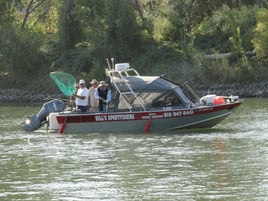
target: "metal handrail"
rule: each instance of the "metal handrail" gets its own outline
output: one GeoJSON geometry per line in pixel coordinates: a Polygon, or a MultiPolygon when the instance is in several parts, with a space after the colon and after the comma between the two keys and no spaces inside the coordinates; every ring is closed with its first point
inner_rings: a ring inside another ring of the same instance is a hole
{"type": "Polygon", "coordinates": [[[117,91],[121,96],[126,104],[129,110],[132,111],[133,109],[133,107],[129,102],[125,96],[126,94],[130,94],[134,96],[134,98],[138,100],[139,104],[140,104],[144,111],[146,111],[146,109],[143,102],[140,97],[138,97],[131,87],[128,80],[123,77],[128,77],[129,75],[128,71],[133,71],[135,74],[135,76],[140,76],[138,72],[134,69],[130,68],[122,70],[118,70],[109,68],[109,75],[111,83],[112,83],[117,91]],[[122,92],[118,86],[115,80],[113,79],[116,77],[120,79],[124,82],[127,87],[129,91],[125,92],[122,92]],[[125,75],[125,76],[121,74],[124,73],[125,75]],[[116,74],[117,76],[114,75],[116,74]]]}

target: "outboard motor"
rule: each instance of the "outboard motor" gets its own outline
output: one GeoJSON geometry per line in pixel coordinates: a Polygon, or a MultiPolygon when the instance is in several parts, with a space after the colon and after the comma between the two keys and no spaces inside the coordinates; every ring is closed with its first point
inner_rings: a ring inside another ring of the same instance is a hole
{"type": "Polygon", "coordinates": [[[28,117],[23,124],[23,129],[26,131],[30,132],[35,130],[41,127],[42,123],[43,122],[45,121],[47,116],[52,112],[60,112],[64,110],[64,102],[57,99],[54,100],[52,100],[43,104],[43,106],[36,116],[34,114],[28,117]]]}

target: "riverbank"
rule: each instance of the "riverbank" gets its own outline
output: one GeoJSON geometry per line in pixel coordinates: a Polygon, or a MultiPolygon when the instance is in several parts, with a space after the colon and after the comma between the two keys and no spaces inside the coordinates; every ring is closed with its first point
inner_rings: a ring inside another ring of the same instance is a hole
{"type": "Polygon", "coordinates": [[[31,105],[43,103],[53,99],[68,99],[68,97],[64,96],[65,95],[59,93],[57,94],[46,92],[41,92],[43,93],[38,92],[23,90],[21,90],[12,88],[10,89],[1,89],[0,92],[0,104],[27,104],[31,105]]]}
{"type": "Polygon", "coordinates": [[[252,98],[256,97],[261,98],[267,98],[268,96],[268,82],[262,82],[258,83],[241,83],[221,84],[216,84],[209,86],[202,85],[194,86],[194,88],[200,95],[201,96],[208,94],[225,95],[227,96],[232,95],[237,95],[242,98],[252,98]]]}
{"type": "MultiPolygon", "coordinates": [[[[197,92],[201,96],[208,94],[227,95],[225,96],[233,95],[237,95],[242,98],[249,98],[253,97],[268,98],[268,82],[262,82],[260,83],[246,83],[218,84],[208,86],[204,85],[198,85],[193,87],[197,92]]],[[[60,93],[56,94],[55,93],[43,92],[42,93],[38,92],[24,90],[14,89],[2,89],[0,92],[0,104],[28,104],[30,105],[43,103],[53,99],[63,99],[67,100],[69,98],[60,93]]]]}

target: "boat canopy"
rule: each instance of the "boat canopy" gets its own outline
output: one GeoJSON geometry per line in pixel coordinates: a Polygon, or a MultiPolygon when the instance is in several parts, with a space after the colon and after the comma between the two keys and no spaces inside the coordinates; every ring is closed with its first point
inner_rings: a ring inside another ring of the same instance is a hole
{"type": "MultiPolygon", "coordinates": [[[[159,100],[164,101],[161,99],[166,99],[173,96],[174,98],[178,99],[178,104],[174,104],[186,107],[190,105],[191,101],[185,95],[182,88],[178,85],[172,82],[171,82],[160,76],[125,76],[123,81],[121,78],[113,78],[113,84],[115,84],[121,92],[124,92],[129,91],[129,86],[130,86],[133,91],[137,94],[137,96],[141,97],[145,104],[146,105],[152,107],[155,105],[163,106],[163,104],[153,104],[155,103],[161,101],[159,100]]],[[[131,103],[133,101],[127,100],[131,103]]]]}
{"type": "MultiPolygon", "coordinates": [[[[179,86],[175,84],[171,82],[170,82],[163,78],[159,76],[127,76],[129,77],[124,77],[124,78],[135,92],[148,91],[169,91],[179,86]]],[[[113,80],[118,86],[121,92],[125,91],[129,90],[128,89],[124,83],[126,82],[118,78],[113,80]]]]}

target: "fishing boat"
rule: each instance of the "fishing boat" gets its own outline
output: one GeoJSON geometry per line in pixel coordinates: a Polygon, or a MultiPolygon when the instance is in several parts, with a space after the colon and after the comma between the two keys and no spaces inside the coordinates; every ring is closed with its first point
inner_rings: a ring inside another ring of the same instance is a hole
{"type": "MultiPolygon", "coordinates": [[[[114,97],[112,102],[105,112],[81,112],[78,110],[66,109],[64,102],[60,100],[52,100],[44,104],[42,108],[37,115],[32,115],[26,119],[23,125],[23,129],[27,131],[33,131],[40,128],[46,122],[48,132],[67,133],[108,133],[147,132],[158,132],[169,131],[179,129],[206,128],[211,128],[233,113],[236,108],[242,103],[238,96],[221,96],[214,94],[209,94],[202,97],[199,97],[192,87],[188,83],[178,84],[162,76],[141,76],[135,69],[130,67],[129,63],[122,63],[114,64],[113,59],[111,64],[107,59],[108,67],[105,72],[109,78],[114,97]]],[[[65,88],[69,89],[68,95],[71,95],[75,90],[75,78],[65,88]]],[[[58,87],[62,90],[62,83],[58,87]]]]}

